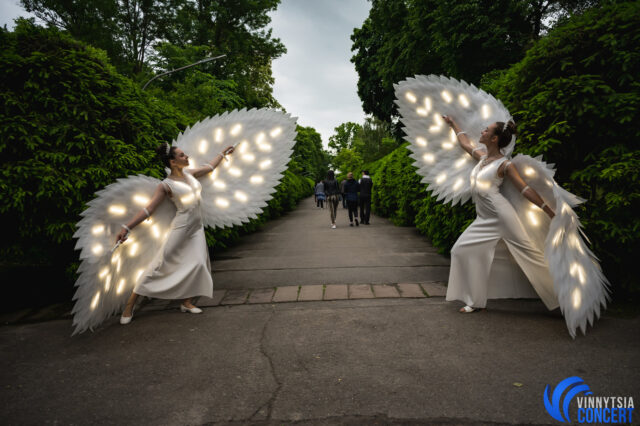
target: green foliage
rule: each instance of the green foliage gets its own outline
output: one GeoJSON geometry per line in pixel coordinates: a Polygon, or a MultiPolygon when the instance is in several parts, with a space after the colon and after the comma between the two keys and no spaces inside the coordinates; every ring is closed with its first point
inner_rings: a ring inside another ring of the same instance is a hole
{"type": "Polygon", "coordinates": [[[325,176],[329,161],[329,154],[323,150],[321,136],[315,129],[308,127],[297,126],[297,135],[291,162],[288,169],[299,175],[305,176],[315,181],[321,180],[325,176]]]}
{"type": "Polygon", "coordinates": [[[374,183],[372,195],[372,208],[376,214],[390,219],[394,224],[402,226],[416,226],[419,231],[428,237],[440,253],[448,254],[451,248],[464,228],[469,225],[475,216],[475,210],[471,204],[453,207],[449,204],[444,204],[429,195],[424,184],[420,183],[421,178],[417,173],[405,144],[383,158],[367,166],[374,183]]]}
{"type": "Polygon", "coordinates": [[[520,135],[516,150],[533,155],[542,154],[546,161],[557,164],[557,180],[562,186],[587,200],[585,206],[578,211],[596,253],[601,258],[605,274],[616,284],[626,289],[640,289],[633,263],[640,246],[640,180],[638,174],[640,163],[640,123],[637,118],[640,107],[640,84],[637,79],[640,62],[640,1],[612,5],[591,10],[555,29],[531,48],[523,60],[506,71],[486,79],[487,89],[504,102],[517,119],[520,135]]]}
{"type": "Polygon", "coordinates": [[[354,140],[358,132],[361,128],[361,125],[351,122],[347,122],[341,124],[334,129],[335,133],[329,137],[328,147],[339,153],[342,149],[349,149],[353,148],[354,144],[354,140]]]}
{"type": "MultiPolygon", "coordinates": [[[[522,58],[526,50],[545,28],[543,22],[560,18],[598,2],[594,1],[558,0],[554,1],[504,0],[485,1],[449,0],[445,2],[433,0],[373,0],[369,15],[360,28],[356,28],[351,36],[353,56],[352,60],[359,76],[358,91],[365,112],[389,123],[398,115],[394,100],[393,84],[417,74],[441,74],[478,84],[483,74],[496,69],[502,69],[522,58]]],[[[400,136],[400,128],[395,135],[400,136]]]]}

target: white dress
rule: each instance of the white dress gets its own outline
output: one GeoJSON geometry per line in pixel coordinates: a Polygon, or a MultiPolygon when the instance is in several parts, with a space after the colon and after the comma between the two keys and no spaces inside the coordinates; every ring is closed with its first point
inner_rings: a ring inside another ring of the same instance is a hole
{"type": "Polygon", "coordinates": [[[205,236],[200,202],[202,188],[198,180],[185,170],[185,179],[180,181],[167,178],[161,182],[171,190],[170,200],[174,203],[177,213],[171,224],[169,233],[163,246],[145,272],[134,290],[137,294],[160,299],[184,299],[197,296],[203,296],[212,297],[213,285],[211,274],[209,256],[205,236]]]}
{"type": "Polygon", "coordinates": [[[532,244],[528,235],[511,203],[499,192],[503,179],[498,174],[498,168],[507,159],[503,157],[483,166],[483,161],[478,162],[471,174],[471,189],[476,208],[477,217],[458,239],[451,251],[451,266],[446,301],[459,300],[472,307],[484,308],[488,298],[523,298],[539,296],[549,310],[559,307],[558,300],[554,290],[554,285],[544,254],[532,244]]]}

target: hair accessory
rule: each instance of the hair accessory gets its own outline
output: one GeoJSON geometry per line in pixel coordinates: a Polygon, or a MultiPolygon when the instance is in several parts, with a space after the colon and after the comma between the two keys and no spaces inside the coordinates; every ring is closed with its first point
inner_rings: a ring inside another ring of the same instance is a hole
{"type": "Polygon", "coordinates": [[[170,152],[170,148],[171,148],[169,144],[167,142],[166,144],[166,155],[169,156],[170,152]]]}

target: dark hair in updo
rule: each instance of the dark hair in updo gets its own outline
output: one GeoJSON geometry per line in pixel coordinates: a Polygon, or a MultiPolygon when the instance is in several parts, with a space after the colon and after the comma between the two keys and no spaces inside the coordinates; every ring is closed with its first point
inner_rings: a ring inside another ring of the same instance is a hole
{"type": "Polygon", "coordinates": [[[496,122],[497,126],[496,127],[495,133],[498,138],[498,144],[499,148],[503,148],[507,146],[511,141],[513,136],[517,136],[517,131],[516,126],[512,119],[506,123],[502,122],[496,122]]]}
{"type": "Polygon", "coordinates": [[[156,148],[156,152],[163,164],[168,168],[170,168],[170,160],[175,158],[175,153],[176,147],[172,146],[169,150],[169,154],[167,156],[167,149],[168,143],[164,142],[156,148]]]}

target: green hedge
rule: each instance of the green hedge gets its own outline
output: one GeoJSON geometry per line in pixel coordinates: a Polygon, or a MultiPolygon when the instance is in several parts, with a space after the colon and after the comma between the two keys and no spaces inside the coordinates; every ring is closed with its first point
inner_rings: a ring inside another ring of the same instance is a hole
{"type": "Polygon", "coordinates": [[[536,156],[542,154],[546,161],[557,164],[556,179],[563,187],[588,201],[577,211],[608,278],[625,291],[640,291],[640,284],[634,263],[640,248],[640,138],[640,73],[640,2],[636,1],[596,8],[554,30],[530,49],[523,60],[486,84],[485,88],[503,101],[515,117],[520,133],[516,151],[536,156]]]}
{"type": "MultiPolygon", "coordinates": [[[[194,121],[170,104],[141,91],[137,84],[117,73],[103,51],[88,46],[57,30],[39,27],[23,19],[12,32],[0,28],[0,75],[0,97],[2,104],[0,111],[0,204],[4,233],[0,247],[0,271],[6,279],[3,285],[16,289],[15,282],[36,281],[28,285],[50,288],[50,300],[61,294],[70,295],[75,277],[78,256],[72,236],[81,213],[97,191],[118,178],[137,173],[163,178],[164,171],[155,154],[155,148],[160,142],[170,140],[194,121]]],[[[268,206],[260,217],[243,226],[206,232],[211,247],[224,247],[244,233],[253,231],[266,221],[294,208],[298,200],[312,194],[313,182],[287,171],[268,206]]],[[[33,294],[46,293],[42,288],[33,294]]]]}
{"type": "MultiPolygon", "coordinates": [[[[619,294],[637,293],[640,289],[634,263],[640,248],[640,176],[640,121],[638,115],[640,104],[640,84],[637,79],[640,68],[640,2],[631,2],[594,9],[565,23],[537,42],[527,53],[524,59],[507,70],[486,76],[484,87],[505,103],[514,116],[520,132],[515,151],[535,155],[542,154],[547,162],[555,163],[558,170],[555,178],[562,186],[587,200],[577,211],[607,276],[619,294]]],[[[429,238],[441,252],[448,253],[454,242],[476,215],[472,204],[454,207],[437,202],[426,194],[405,148],[400,148],[388,156],[369,166],[375,183],[373,201],[374,211],[400,225],[414,225],[429,238]]]]}

